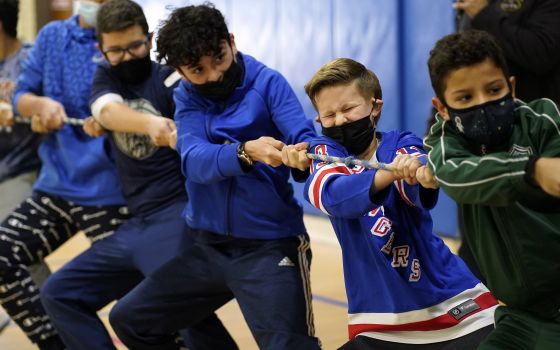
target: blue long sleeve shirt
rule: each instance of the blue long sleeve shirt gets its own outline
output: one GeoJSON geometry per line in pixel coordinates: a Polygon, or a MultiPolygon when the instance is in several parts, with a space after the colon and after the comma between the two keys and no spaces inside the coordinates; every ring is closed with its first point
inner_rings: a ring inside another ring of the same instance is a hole
{"type": "Polygon", "coordinates": [[[283,76],[249,56],[240,54],[238,58],[245,67],[243,82],[225,102],[217,102],[198,96],[189,82],[183,81],[175,91],[176,114],[175,119],[178,125],[177,149],[181,156],[182,170],[186,178],[186,186],[190,199],[185,212],[187,223],[193,228],[236,237],[258,239],[272,239],[295,236],[305,232],[302,208],[293,196],[293,189],[289,181],[290,170],[285,165],[276,168],[257,162],[249,172],[245,173],[241,167],[236,154],[238,143],[257,139],[262,136],[269,136],[289,144],[310,140],[316,135],[312,122],[304,117],[303,110],[290,86],[283,76]]]}
{"type": "MultiPolygon", "coordinates": [[[[81,28],[78,24],[78,16],[62,21],[55,21],[48,24],[39,32],[36,42],[24,63],[16,88],[13,101],[14,108],[23,94],[29,93],[54,99],[63,105],[68,116],[75,118],[87,118],[90,114],[88,100],[93,78],[100,56],[95,46],[95,30],[81,28]]],[[[38,178],[34,186],[35,190],[58,196],[81,205],[107,205],[124,203],[117,177],[115,165],[110,158],[106,137],[92,138],[86,135],[81,127],[66,125],[59,130],[51,132],[39,148],[39,156],[42,162],[42,167],[38,178]]]]}

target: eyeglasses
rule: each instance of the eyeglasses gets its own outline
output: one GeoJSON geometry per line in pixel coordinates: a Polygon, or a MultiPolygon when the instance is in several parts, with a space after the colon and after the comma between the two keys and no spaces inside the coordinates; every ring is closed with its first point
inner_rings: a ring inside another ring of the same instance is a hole
{"type": "Polygon", "coordinates": [[[116,63],[120,62],[124,57],[126,51],[132,56],[136,58],[141,58],[146,53],[146,49],[151,39],[149,38],[145,40],[141,40],[133,42],[124,48],[112,48],[103,52],[108,61],[112,63],[116,63]]]}

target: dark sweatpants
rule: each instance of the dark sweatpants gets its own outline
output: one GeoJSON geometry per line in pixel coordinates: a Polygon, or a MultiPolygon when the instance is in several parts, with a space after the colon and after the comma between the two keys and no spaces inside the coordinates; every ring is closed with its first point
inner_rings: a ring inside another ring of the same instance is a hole
{"type": "Polygon", "coordinates": [[[194,233],[196,243],[157,270],[117,303],[110,315],[110,321],[119,338],[130,348],[136,350],[151,349],[164,350],[177,348],[169,334],[179,329],[193,325],[209,315],[232,298],[232,292],[260,349],[319,349],[319,340],[314,336],[313,315],[311,305],[311,294],[309,277],[311,254],[307,235],[275,240],[255,240],[235,238],[199,231],[194,233]]]}
{"type": "MultiPolygon", "coordinates": [[[[181,248],[191,244],[187,226],[181,214],[186,203],[177,202],[144,217],[135,216],[119,227],[113,235],[97,243],[67,264],[49,278],[41,293],[42,302],[65,344],[69,350],[88,350],[115,349],[112,340],[97,315],[97,311],[109,303],[122,297],[157,268],[178,254],[181,248]]],[[[236,345],[215,314],[211,313],[200,323],[181,333],[190,349],[224,350],[237,349],[236,345]]]]}

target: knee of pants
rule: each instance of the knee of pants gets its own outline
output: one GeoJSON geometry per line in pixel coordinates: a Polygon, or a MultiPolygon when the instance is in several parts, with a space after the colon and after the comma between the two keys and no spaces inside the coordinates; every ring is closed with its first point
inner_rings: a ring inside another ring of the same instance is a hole
{"type": "Polygon", "coordinates": [[[121,302],[117,302],[113,307],[110,312],[108,318],[111,325],[115,332],[120,336],[126,331],[126,329],[130,327],[130,322],[131,320],[127,317],[127,313],[124,309],[121,302]]]}
{"type": "Polygon", "coordinates": [[[57,273],[49,277],[45,282],[40,290],[40,295],[41,301],[45,308],[50,309],[55,305],[60,302],[60,296],[63,295],[64,289],[58,278],[57,273]]]}

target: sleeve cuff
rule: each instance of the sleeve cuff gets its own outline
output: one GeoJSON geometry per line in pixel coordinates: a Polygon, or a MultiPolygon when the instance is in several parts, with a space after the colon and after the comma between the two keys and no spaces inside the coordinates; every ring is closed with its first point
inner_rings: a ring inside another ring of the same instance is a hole
{"type": "Polygon", "coordinates": [[[541,157],[534,155],[532,155],[527,162],[525,167],[525,171],[524,180],[530,185],[536,188],[540,187],[536,181],[535,182],[534,174],[536,161],[541,157]]]}
{"type": "Polygon", "coordinates": [[[19,91],[14,94],[12,101],[12,108],[14,112],[14,114],[19,114],[19,112],[17,108],[17,104],[22,95],[23,95],[28,92],[24,91],[19,91]]]}
{"type": "Polygon", "coordinates": [[[91,108],[92,115],[99,123],[99,118],[102,110],[108,103],[115,102],[120,103],[124,103],[124,101],[121,95],[114,93],[109,93],[103,95],[98,98],[92,103],[91,108]]]}
{"type": "Polygon", "coordinates": [[[378,192],[376,192],[375,185],[375,175],[378,171],[376,170],[372,172],[371,182],[368,195],[369,195],[369,199],[373,204],[378,205],[382,205],[387,196],[389,192],[389,188],[393,185],[391,184],[382,190],[378,192]]]}
{"type": "Polygon", "coordinates": [[[228,144],[222,146],[219,152],[217,160],[220,174],[225,177],[234,176],[240,175],[244,173],[237,156],[237,144],[228,144]]]}

